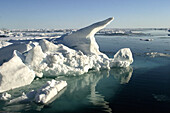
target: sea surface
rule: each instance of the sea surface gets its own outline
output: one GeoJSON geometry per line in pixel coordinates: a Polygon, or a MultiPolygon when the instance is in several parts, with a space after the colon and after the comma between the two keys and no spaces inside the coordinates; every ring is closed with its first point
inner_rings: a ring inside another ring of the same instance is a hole
{"type": "Polygon", "coordinates": [[[122,48],[130,48],[133,54],[134,62],[130,67],[126,68],[113,68],[109,70],[105,70],[97,71],[92,70],[87,73],[83,75],[77,76],[61,76],[54,78],[45,78],[34,80],[32,84],[24,87],[18,88],[8,92],[13,95],[13,99],[15,97],[21,96],[22,92],[27,92],[33,89],[37,89],[43,85],[47,81],[52,79],[61,80],[67,80],[68,86],[59,93],[52,102],[47,105],[41,105],[33,103],[21,103],[10,105],[6,105],[4,101],[0,101],[0,112],[20,112],[33,113],[37,112],[46,113],[65,113],[69,112],[76,113],[105,113],[109,112],[118,113],[170,113],[170,58],[167,54],[170,54],[170,36],[168,36],[168,32],[164,30],[147,30],[145,31],[139,31],[143,33],[148,33],[151,35],[121,36],[96,36],[96,40],[99,44],[100,50],[112,58],[117,51],[122,48]],[[156,56],[148,55],[145,53],[150,53],[155,52],[166,54],[164,56],[156,56]],[[142,39],[154,39],[151,41],[145,41],[142,39]]]}

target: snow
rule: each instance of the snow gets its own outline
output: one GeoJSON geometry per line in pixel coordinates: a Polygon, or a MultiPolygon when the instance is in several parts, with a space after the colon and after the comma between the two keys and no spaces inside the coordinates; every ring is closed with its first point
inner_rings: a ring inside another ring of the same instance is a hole
{"type": "Polygon", "coordinates": [[[1,94],[0,99],[1,100],[9,100],[11,97],[11,95],[6,92],[5,92],[1,94]]]}
{"type": "Polygon", "coordinates": [[[0,92],[2,92],[12,89],[23,86],[30,84],[34,79],[35,75],[35,73],[31,70],[24,64],[19,56],[17,51],[15,50],[13,53],[13,55],[11,59],[7,62],[3,63],[2,67],[1,65],[0,68],[0,92]]]}
{"type": "Polygon", "coordinates": [[[105,27],[115,18],[111,17],[113,18],[109,18],[103,21],[95,23],[89,26],[76,31],[71,34],[64,36],[63,35],[60,39],[61,43],[62,43],[67,46],[76,50],[80,50],[85,54],[94,54],[98,55],[103,54],[99,51],[99,47],[94,37],[95,33],[97,33],[97,32],[105,27]]]}
{"type": "Polygon", "coordinates": [[[42,51],[41,47],[38,45],[36,46],[30,50],[28,52],[25,59],[25,63],[31,67],[36,73],[36,74],[38,77],[42,77],[43,75],[43,73],[38,71],[40,69],[37,69],[42,61],[44,60],[42,59],[46,56],[42,51]]]}
{"type": "Polygon", "coordinates": [[[46,40],[41,40],[39,43],[40,46],[36,46],[31,50],[30,50],[26,56],[26,61],[28,66],[36,72],[40,73],[43,72],[44,72],[46,76],[50,76],[67,75],[79,75],[83,74],[87,72],[91,69],[99,70],[102,69],[109,69],[113,67],[128,67],[133,61],[132,53],[131,53],[130,49],[126,48],[122,49],[115,55],[114,59],[110,58],[109,58],[105,55],[98,55],[94,54],[88,55],[83,54],[81,51],[77,51],[67,47],[66,46],[62,44],[58,44],[56,45],[46,40]],[[40,47],[41,45],[41,49],[40,47]]]}
{"type": "Polygon", "coordinates": [[[0,48],[5,47],[11,44],[12,44],[12,43],[4,41],[0,41],[0,48]]]}
{"type": "Polygon", "coordinates": [[[35,98],[35,102],[43,104],[46,104],[47,103],[58,94],[58,92],[62,90],[63,88],[67,86],[67,85],[66,81],[57,81],[53,79],[53,80],[47,82],[43,87],[38,90],[36,95],[35,98]]]}

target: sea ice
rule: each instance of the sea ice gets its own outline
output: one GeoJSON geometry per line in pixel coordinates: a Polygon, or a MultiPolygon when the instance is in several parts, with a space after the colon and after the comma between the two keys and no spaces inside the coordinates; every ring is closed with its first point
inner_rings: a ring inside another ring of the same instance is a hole
{"type": "Polygon", "coordinates": [[[8,102],[8,105],[18,103],[26,103],[31,102],[33,101],[37,103],[46,104],[52,100],[59,92],[67,86],[67,82],[65,81],[57,81],[53,79],[51,81],[47,81],[47,83],[37,90],[32,90],[29,92],[25,94],[24,91],[21,96],[13,99],[8,102]]]}
{"type": "Polygon", "coordinates": [[[0,96],[0,100],[9,100],[11,97],[11,95],[6,92],[2,93],[0,96]]]}
{"type": "Polygon", "coordinates": [[[35,97],[35,102],[45,104],[49,102],[52,98],[58,94],[58,92],[62,90],[63,88],[67,86],[67,82],[65,81],[57,81],[53,79],[54,80],[48,81],[47,82],[47,83],[38,90],[35,97]]]}
{"type": "Polygon", "coordinates": [[[2,41],[0,41],[0,48],[5,47],[12,44],[13,43],[2,41]]]}
{"type": "Polygon", "coordinates": [[[157,56],[162,57],[170,57],[170,54],[164,53],[152,52],[150,53],[146,53],[146,55],[148,55],[152,57],[159,57],[157,56]]]}
{"type": "Polygon", "coordinates": [[[2,67],[1,65],[0,68],[0,92],[2,92],[12,89],[23,86],[30,84],[33,80],[35,76],[35,73],[31,70],[23,63],[21,59],[18,55],[17,51],[14,51],[13,53],[13,57],[7,62],[3,63],[2,67]]]}

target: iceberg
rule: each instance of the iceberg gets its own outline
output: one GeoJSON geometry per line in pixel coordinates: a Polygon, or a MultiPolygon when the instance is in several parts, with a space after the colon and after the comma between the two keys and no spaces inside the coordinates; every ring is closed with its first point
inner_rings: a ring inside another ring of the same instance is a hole
{"type": "Polygon", "coordinates": [[[2,67],[1,65],[0,68],[0,92],[2,92],[12,89],[23,86],[30,84],[34,79],[35,75],[35,73],[31,70],[24,64],[19,56],[18,52],[16,51],[13,52],[13,57],[7,62],[3,63],[2,67]]]}
{"type": "Polygon", "coordinates": [[[3,64],[0,68],[0,92],[6,91],[15,88],[30,84],[36,76],[40,78],[44,76],[73,75],[80,75],[86,73],[90,70],[94,70],[109,69],[115,67],[128,67],[133,61],[132,51],[128,48],[124,48],[118,51],[114,56],[114,58],[109,58],[103,53],[99,51],[99,47],[94,37],[95,33],[102,29],[111,22],[114,18],[109,18],[103,21],[95,23],[89,26],[76,31],[70,34],[64,35],[56,39],[57,43],[53,43],[54,39],[52,42],[43,39],[38,42],[31,42],[27,44],[25,43],[15,43],[0,49],[0,55],[1,53],[0,61],[0,65],[3,64]]]}

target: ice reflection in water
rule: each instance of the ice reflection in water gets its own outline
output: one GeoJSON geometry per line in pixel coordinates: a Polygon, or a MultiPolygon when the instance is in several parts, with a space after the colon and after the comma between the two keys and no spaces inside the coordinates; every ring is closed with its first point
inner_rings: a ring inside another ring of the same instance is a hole
{"type": "MultiPolygon", "coordinates": [[[[83,110],[87,108],[88,108],[88,110],[94,109],[98,110],[97,109],[101,110],[105,112],[112,112],[112,110],[109,105],[109,102],[105,99],[108,98],[114,97],[114,95],[117,90],[121,84],[123,84],[128,83],[131,77],[133,72],[133,68],[132,67],[129,67],[125,68],[114,68],[110,70],[94,71],[93,70],[88,73],[84,74],[84,75],[72,77],[68,76],[61,76],[55,79],[59,80],[61,79],[67,81],[68,85],[66,89],[61,91],[59,95],[58,95],[47,105],[45,106],[50,106],[50,109],[49,109],[43,105],[38,105],[33,102],[27,103],[26,104],[20,103],[13,105],[8,106],[4,106],[1,110],[10,111],[19,111],[26,112],[24,111],[31,112],[39,111],[48,112],[74,112],[83,110]],[[109,93],[107,94],[104,93],[109,93]]],[[[41,85],[44,80],[44,79],[49,80],[50,79],[44,78],[33,82],[30,87],[34,89],[34,87],[37,88],[37,84],[41,85]]],[[[23,91],[25,90],[28,91],[27,87],[23,87],[19,89],[23,91]]],[[[15,90],[14,89],[11,93],[15,94],[15,90]]],[[[18,90],[17,88],[16,93],[18,90]]]]}
{"type": "Polygon", "coordinates": [[[109,70],[111,71],[107,71],[107,72],[102,74],[103,76],[102,76],[91,84],[90,89],[91,89],[91,93],[88,98],[93,105],[102,107],[103,109],[104,107],[104,111],[110,113],[112,113],[112,109],[109,106],[109,102],[105,101],[104,97],[105,98],[102,94],[99,94],[96,90],[96,86],[99,81],[99,80],[103,78],[104,75],[108,75],[106,76],[109,77],[109,75],[113,75],[115,79],[119,81],[120,84],[123,84],[128,83],[131,77],[133,72],[133,68],[132,67],[128,67],[126,68],[116,68],[109,70]]]}

